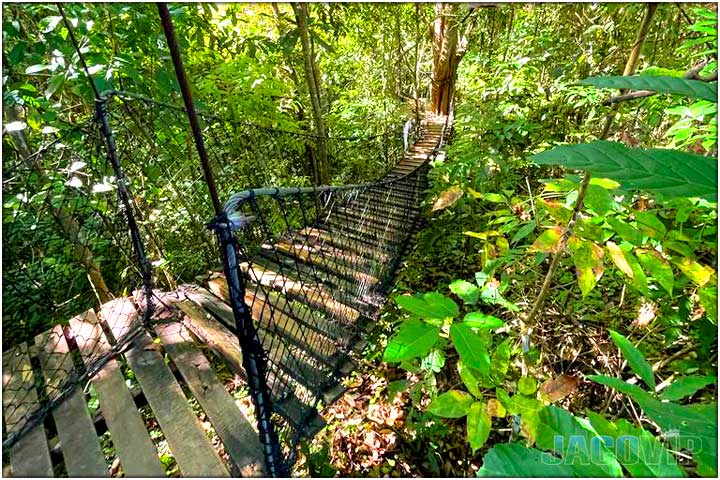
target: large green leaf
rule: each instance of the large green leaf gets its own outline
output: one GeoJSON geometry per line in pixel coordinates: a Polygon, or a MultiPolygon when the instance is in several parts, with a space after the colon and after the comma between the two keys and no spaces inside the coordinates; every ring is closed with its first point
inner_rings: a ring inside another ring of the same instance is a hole
{"type": "Polygon", "coordinates": [[[474,453],[485,444],[489,436],[491,428],[492,420],[488,414],[484,403],[476,400],[470,407],[467,416],[467,439],[474,453]]]}
{"type": "Polygon", "coordinates": [[[640,388],[616,378],[598,375],[589,375],[587,378],[615,389],[632,397],[644,411],[646,415],[658,425],[673,449],[686,449],[692,452],[695,459],[698,464],[698,472],[703,476],[717,477],[717,404],[685,405],[680,405],[670,402],[662,402],[640,388]]]}
{"type": "Polygon", "coordinates": [[[404,321],[396,335],[390,339],[383,355],[383,360],[387,362],[399,362],[424,356],[430,350],[437,340],[440,331],[440,327],[432,326],[414,318],[404,321]]]}
{"type": "Polygon", "coordinates": [[[503,327],[506,323],[504,321],[496,317],[478,312],[470,312],[463,318],[463,323],[467,325],[475,328],[494,329],[503,327]]]}
{"type": "Polygon", "coordinates": [[[450,332],[450,336],[453,343],[464,364],[479,371],[483,376],[488,376],[490,372],[490,358],[487,349],[486,343],[479,335],[474,332],[470,326],[464,324],[454,323],[451,327],[450,332]]]}
{"type": "Polygon", "coordinates": [[[544,408],[539,414],[540,420],[536,442],[537,446],[547,450],[551,450],[562,457],[565,463],[573,466],[576,475],[587,477],[622,477],[622,469],[615,456],[604,444],[602,440],[587,424],[563,409],[551,405],[544,408]]]}
{"type": "Polygon", "coordinates": [[[449,285],[449,289],[460,298],[462,299],[465,304],[473,305],[477,303],[480,293],[480,289],[475,284],[462,280],[455,280],[449,285]]]}
{"type": "Polygon", "coordinates": [[[593,175],[618,181],[624,188],[646,190],[669,198],[678,197],[700,197],[710,200],[717,200],[717,163],[716,159],[669,149],[651,149],[629,148],[620,143],[607,141],[596,141],[585,144],[559,146],[533,156],[533,160],[539,164],[558,164],[572,169],[585,170],[593,175]]]}
{"type": "Polygon", "coordinates": [[[468,390],[471,394],[477,398],[481,398],[482,395],[478,387],[480,379],[477,375],[472,369],[467,367],[463,363],[461,359],[457,363],[457,368],[461,379],[468,390]]]}
{"type": "Polygon", "coordinates": [[[580,84],[591,85],[602,88],[641,90],[650,90],[659,93],[677,94],[691,98],[703,99],[712,102],[717,103],[717,82],[706,82],[669,76],[646,76],[623,76],[589,77],[579,82],[580,84]]]}
{"type": "Polygon", "coordinates": [[[717,377],[711,376],[690,375],[679,378],[666,388],[661,396],[662,400],[676,401],[692,395],[706,386],[717,382],[717,377]]]}
{"type": "Polygon", "coordinates": [[[474,401],[472,396],[465,392],[455,390],[451,390],[440,395],[433,399],[428,407],[428,411],[439,417],[448,418],[460,418],[467,415],[474,401]]]}
{"type": "Polygon", "coordinates": [[[451,299],[436,292],[429,292],[422,295],[413,296],[407,295],[400,295],[395,298],[397,304],[404,309],[422,318],[437,319],[443,319],[449,317],[454,317],[458,315],[459,311],[457,304],[451,299]]]}
{"type": "Polygon", "coordinates": [[[614,451],[621,464],[635,477],[684,477],[685,473],[678,465],[675,459],[665,447],[649,432],[633,425],[623,418],[612,423],[595,412],[588,412],[588,417],[593,427],[599,435],[603,436],[607,446],[614,451]]]}
{"type": "Polygon", "coordinates": [[[483,465],[477,473],[477,477],[505,477],[509,478],[526,477],[574,477],[574,470],[572,465],[563,464],[562,460],[549,454],[533,448],[529,448],[519,443],[495,444],[483,458],[483,465]]]}
{"type": "Polygon", "coordinates": [[[621,351],[625,359],[630,367],[648,386],[654,390],[656,385],[652,368],[641,353],[627,338],[616,332],[610,329],[609,333],[613,341],[621,351]]]}

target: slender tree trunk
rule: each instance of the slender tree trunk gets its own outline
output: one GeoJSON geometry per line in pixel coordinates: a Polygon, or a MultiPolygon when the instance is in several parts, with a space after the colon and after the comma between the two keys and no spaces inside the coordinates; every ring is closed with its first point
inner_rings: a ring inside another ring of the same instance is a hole
{"type": "MultiPolygon", "coordinates": [[[[74,257],[86,270],[89,282],[100,304],[104,304],[112,299],[113,295],[107,286],[99,267],[95,261],[92,252],[82,241],[80,233],[80,228],[76,220],[64,208],[49,206],[53,217],[62,231],[66,239],[72,244],[74,257]]],[[[15,144],[21,159],[28,167],[39,175],[41,179],[46,177],[39,165],[31,159],[31,154],[24,131],[18,130],[9,133],[15,144]]],[[[9,122],[20,121],[20,118],[13,107],[5,107],[4,111],[6,118],[9,122]]]]}
{"type": "Polygon", "coordinates": [[[321,107],[319,79],[318,70],[316,66],[307,23],[308,14],[307,11],[307,5],[303,3],[292,3],[292,7],[296,18],[302,47],[306,80],[308,85],[313,112],[313,116],[315,131],[317,138],[317,149],[316,154],[313,159],[313,170],[316,184],[324,184],[328,183],[326,140],[326,131],[321,107]]]}

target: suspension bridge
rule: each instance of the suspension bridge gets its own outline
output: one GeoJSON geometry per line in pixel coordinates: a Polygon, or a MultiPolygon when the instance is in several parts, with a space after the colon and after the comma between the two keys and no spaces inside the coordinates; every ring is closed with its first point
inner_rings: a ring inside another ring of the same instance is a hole
{"type": "MultiPolygon", "coordinates": [[[[224,272],[213,272],[203,283],[183,284],[172,291],[152,290],[152,316],[144,323],[141,312],[148,312],[147,298],[139,290],[135,296],[117,298],[75,316],[28,341],[3,352],[3,414],[9,457],[10,476],[53,476],[61,461],[69,476],[106,476],[110,473],[98,434],[108,432],[125,476],[163,476],[164,470],[137,405],[149,405],[183,476],[267,475],[263,443],[254,426],[258,422],[241,411],[215,373],[217,369],[203,351],[211,350],[233,373],[248,379],[224,272]],[[216,435],[215,446],[187,400],[194,397],[216,435]],[[86,378],[95,389],[98,404],[93,416],[79,378],[86,378]],[[65,389],[64,395],[38,419],[33,415],[65,389]],[[122,373],[131,370],[138,384],[129,386],[122,373]]],[[[437,153],[447,126],[444,118],[427,117],[422,134],[382,181],[364,185],[248,190],[231,195],[225,205],[229,220],[238,223],[238,269],[244,280],[244,301],[256,326],[267,370],[261,379],[268,387],[273,420],[286,434],[287,446],[314,435],[324,424],[317,407],[330,404],[343,393],[342,378],[353,370],[352,353],[361,350],[398,264],[417,223],[428,161],[437,153]]]]}

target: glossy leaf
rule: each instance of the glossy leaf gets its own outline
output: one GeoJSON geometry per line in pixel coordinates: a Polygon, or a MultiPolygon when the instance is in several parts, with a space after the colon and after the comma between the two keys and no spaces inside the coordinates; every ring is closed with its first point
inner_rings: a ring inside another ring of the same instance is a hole
{"type": "Polygon", "coordinates": [[[429,405],[427,409],[430,413],[443,418],[460,418],[467,415],[474,400],[472,396],[464,392],[456,390],[451,390],[436,397],[429,405]]]}
{"type": "Polygon", "coordinates": [[[516,243],[525,238],[536,229],[536,223],[533,221],[530,222],[519,229],[511,239],[510,243],[516,243]]]}
{"type": "Polygon", "coordinates": [[[470,326],[463,324],[454,323],[450,329],[450,337],[465,366],[478,370],[482,375],[487,376],[490,372],[490,359],[485,341],[479,335],[474,332],[470,326]]]}
{"type": "Polygon", "coordinates": [[[535,379],[531,377],[521,377],[518,381],[518,390],[521,394],[526,395],[531,395],[535,393],[537,389],[537,383],[535,379]]]}
{"type": "Polygon", "coordinates": [[[481,398],[482,396],[478,387],[480,379],[478,377],[471,368],[466,367],[460,359],[457,363],[457,367],[459,375],[463,383],[471,394],[476,398],[481,398]]]}
{"type": "Polygon", "coordinates": [[[477,328],[496,329],[505,326],[505,322],[499,318],[479,312],[470,312],[463,318],[463,323],[471,327],[477,328]]]}
{"type": "Polygon", "coordinates": [[[712,376],[688,375],[677,379],[664,390],[661,397],[664,400],[674,401],[681,400],[694,394],[699,390],[711,384],[717,383],[717,376],[712,376]]]}
{"type": "Polygon", "coordinates": [[[536,440],[536,444],[543,449],[551,450],[563,458],[564,463],[572,465],[576,475],[588,477],[622,477],[622,469],[616,457],[604,444],[601,438],[584,423],[565,410],[551,405],[543,409],[539,414],[540,426],[536,440]]]}
{"type": "Polygon", "coordinates": [[[528,252],[533,252],[554,253],[558,250],[561,237],[564,231],[563,227],[557,226],[552,228],[544,230],[531,246],[529,247],[528,252]]]}
{"type": "Polygon", "coordinates": [[[672,259],[673,263],[691,280],[699,286],[703,286],[708,283],[715,271],[711,267],[702,265],[696,261],[686,257],[678,259],[672,259]]]}
{"type": "Polygon", "coordinates": [[[717,198],[717,162],[713,158],[667,149],[651,149],[629,148],[620,143],[607,141],[596,141],[587,144],[565,145],[534,155],[533,160],[539,164],[558,164],[568,168],[587,171],[593,175],[612,179],[617,181],[626,189],[646,190],[669,198],[686,197],[700,197],[712,201],[717,198]]]}
{"type": "Polygon", "coordinates": [[[621,419],[611,422],[594,412],[588,412],[588,417],[593,427],[613,451],[620,462],[630,473],[634,477],[650,477],[654,478],[671,477],[684,477],[685,473],[679,466],[670,452],[649,432],[632,424],[625,419],[621,419]]]}
{"type": "Polygon", "coordinates": [[[485,404],[479,401],[475,401],[470,407],[467,416],[467,439],[474,453],[485,444],[489,436],[491,430],[492,420],[490,416],[487,412],[485,404]]]}
{"type": "Polygon", "coordinates": [[[659,76],[637,75],[635,76],[606,76],[590,77],[578,82],[584,85],[592,85],[599,88],[642,90],[650,90],[659,93],[672,94],[684,96],[690,98],[695,98],[717,103],[717,82],[707,82],[670,76],[659,76]]]}
{"type": "Polygon", "coordinates": [[[636,246],[641,246],[643,243],[643,235],[638,229],[623,221],[614,217],[608,217],[606,220],[613,230],[624,240],[631,243],[636,246]]]}
{"type": "Polygon", "coordinates": [[[403,322],[396,335],[390,339],[383,355],[383,360],[387,362],[399,362],[425,356],[437,341],[440,331],[439,327],[433,326],[413,318],[403,322]]]}
{"type": "Polygon", "coordinates": [[[625,252],[612,241],[608,241],[606,244],[610,257],[617,267],[626,275],[631,278],[634,278],[634,273],[631,267],[626,258],[625,252]]]}
{"type": "Polygon", "coordinates": [[[449,285],[449,289],[456,295],[462,299],[465,304],[473,305],[477,303],[480,293],[480,289],[475,284],[462,280],[455,280],[449,285]]]}
{"type": "Polygon", "coordinates": [[[562,460],[550,454],[534,448],[530,448],[520,443],[495,444],[483,458],[483,465],[477,473],[478,477],[518,478],[525,477],[572,477],[576,475],[572,465],[564,464],[562,460]]]}
{"type": "Polygon", "coordinates": [[[399,306],[421,318],[436,319],[441,319],[458,316],[459,310],[457,304],[451,299],[436,292],[430,292],[423,295],[412,296],[408,295],[402,295],[395,297],[396,302],[399,306]]]}
{"type": "Polygon", "coordinates": [[[633,372],[639,376],[650,388],[654,390],[656,385],[652,368],[645,359],[643,354],[626,338],[617,332],[610,330],[610,335],[613,341],[616,345],[622,351],[623,357],[628,363],[633,372]]]}

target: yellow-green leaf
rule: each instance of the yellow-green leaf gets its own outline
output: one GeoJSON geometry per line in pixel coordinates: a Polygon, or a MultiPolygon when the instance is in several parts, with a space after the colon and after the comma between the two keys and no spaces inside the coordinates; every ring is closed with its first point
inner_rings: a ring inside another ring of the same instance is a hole
{"type": "Polygon", "coordinates": [[[559,248],[560,241],[564,231],[563,227],[557,226],[546,230],[535,240],[535,242],[529,247],[528,252],[556,253],[559,248]]]}
{"type": "Polygon", "coordinates": [[[692,281],[700,286],[704,286],[710,279],[715,272],[711,267],[702,265],[696,261],[686,257],[679,259],[673,259],[673,263],[692,281]]]}
{"type": "Polygon", "coordinates": [[[631,278],[635,277],[632,269],[625,256],[625,252],[615,243],[609,240],[606,244],[610,257],[617,267],[626,275],[631,278]]]}
{"type": "Polygon", "coordinates": [[[484,402],[477,401],[470,406],[467,418],[467,439],[474,453],[485,444],[489,436],[491,428],[492,420],[485,407],[484,402]]]}

